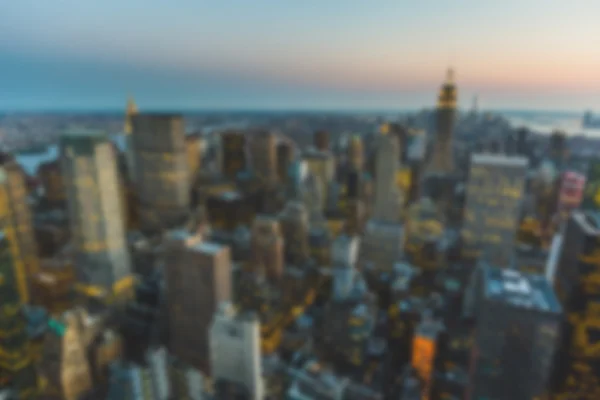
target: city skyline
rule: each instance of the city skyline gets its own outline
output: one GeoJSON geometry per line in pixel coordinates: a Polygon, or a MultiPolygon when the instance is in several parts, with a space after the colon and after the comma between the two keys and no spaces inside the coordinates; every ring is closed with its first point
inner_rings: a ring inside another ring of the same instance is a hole
{"type": "Polygon", "coordinates": [[[415,109],[434,106],[436,92],[448,66],[456,69],[460,108],[469,108],[476,94],[483,109],[583,110],[600,108],[599,54],[597,45],[600,29],[593,17],[600,13],[600,3],[582,0],[576,7],[560,1],[514,0],[497,3],[437,1],[433,4],[406,4],[385,0],[374,4],[346,2],[284,4],[273,0],[246,3],[240,0],[219,4],[184,1],[175,5],[154,1],[130,0],[125,6],[112,0],[92,5],[71,0],[39,4],[28,0],[0,6],[0,85],[4,92],[0,99],[0,110],[57,110],[118,109],[130,93],[142,108],[199,109],[415,109]]]}

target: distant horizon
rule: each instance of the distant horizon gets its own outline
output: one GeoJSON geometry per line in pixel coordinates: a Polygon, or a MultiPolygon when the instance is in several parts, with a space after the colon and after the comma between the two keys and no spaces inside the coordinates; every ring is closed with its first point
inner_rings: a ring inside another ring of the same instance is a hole
{"type": "Polygon", "coordinates": [[[21,0],[0,6],[0,109],[12,110],[119,109],[130,92],[137,100],[141,109],[176,108],[180,109],[341,110],[418,109],[432,107],[448,68],[454,68],[460,105],[468,106],[476,95],[483,110],[519,109],[580,111],[600,108],[600,55],[595,38],[600,37],[600,1],[582,0],[576,4],[557,0],[508,0],[497,2],[475,0],[422,2],[377,1],[369,3],[337,0],[292,2],[269,0],[215,2],[142,0],[87,2],[76,0],[49,1],[21,0]]]}
{"type": "MultiPolygon", "coordinates": [[[[356,113],[361,114],[413,114],[425,111],[435,111],[435,105],[430,107],[403,109],[395,109],[390,107],[358,108],[304,108],[300,107],[294,108],[290,107],[272,108],[227,107],[219,108],[163,107],[143,108],[138,111],[141,113],[163,112],[187,114],[205,114],[228,113],[236,114],[253,113],[298,113],[321,114],[325,113],[340,114],[356,113]]],[[[0,109],[0,114],[83,114],[96,115],[108,114],[112,115],[119,114],[125,115],[125,106],[118,108],[114,107],[98,108],[58,108],[4,109],[0,109]]],[[[487,109],[478,109],[478,113],[483,114],[487,113],[511,115],[524,115],[528,114],[562,116],[568,117],[581,116],[587,111],[596,112],[592,109],[577,110],[561,109],[543,109],[525,108],[521,109],[501,108],[491,108],[487,109]]],[[[459,108],[459,112],[464,113],[470,112],[469,108],[459,108]]]]}

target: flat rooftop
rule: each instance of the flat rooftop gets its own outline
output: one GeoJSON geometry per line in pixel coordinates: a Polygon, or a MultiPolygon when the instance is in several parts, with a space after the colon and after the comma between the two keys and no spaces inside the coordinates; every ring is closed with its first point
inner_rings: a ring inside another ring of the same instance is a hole
{"type": "Polygon", "coordinates": [[[498,154],[484,153],[480,153],[471,155],[471,160],[472,164],[479,164],[495,166],[512,167],[528,167],[528,161],[526,158],[517,156],[510,156],[498,154]]]}
{"type": "Polygon", "coordinates": [[[542,276],[523,274],[518,271],[510,269],[502,269],[491,267],[486,267],[483,269],[484,289],[484,295],[486,299],[493,301],[502,302],[518,308],[522,308],[549,313],[560,313],[562,310],[552,287],[548,281],[542,276]]]}

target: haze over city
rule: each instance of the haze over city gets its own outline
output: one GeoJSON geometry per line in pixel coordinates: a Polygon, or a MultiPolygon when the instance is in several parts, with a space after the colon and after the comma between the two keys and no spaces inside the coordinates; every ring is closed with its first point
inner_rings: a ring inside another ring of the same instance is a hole
{"type": "Polygon", "coordinates": [[[71,0],[44,2],[28,0],[0,4],[0,110],[25,110],[120,109],[127,94],[132,93],[143,108],[228,109],[415,109],[434,104],[434,93],[448,66],[456,68],[462,108],[469,107],[473,96],[478,94],[482,107],[492,109],[583,110],[600,104],[599,2],[592,0],[574,2],[538,0],[493,2],[444,0],[417,2],[383,0],[378,2],[336,1],[281,2],[273,0],[212,2],[184,1],[169,3],[145,0],[86,2],[71,0]]]}

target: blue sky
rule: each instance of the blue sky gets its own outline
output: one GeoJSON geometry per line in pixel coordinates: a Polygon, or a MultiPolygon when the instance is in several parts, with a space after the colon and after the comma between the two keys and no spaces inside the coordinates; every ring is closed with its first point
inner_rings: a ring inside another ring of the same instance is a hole
{"type": "Polygon", "coordinates": [[[231,108],[260,109],[277,108],[328,109],[361,108],[418,108],[434,104],[436,92],[448,65],[456,69],[462,107],[468,107],[474,94],[478,94],[482,107],[581,110],[590,107],[600,109],[600,0],[528,0],[480,1],[426,0],[409,2],[397,0],[360,1],[202,0],[180,0],[171,2],[155,0],[51,1],[23,0],[0,2],[0,109],[68,109],[121,108],[130,92],[142,108],[231,108]]]}

